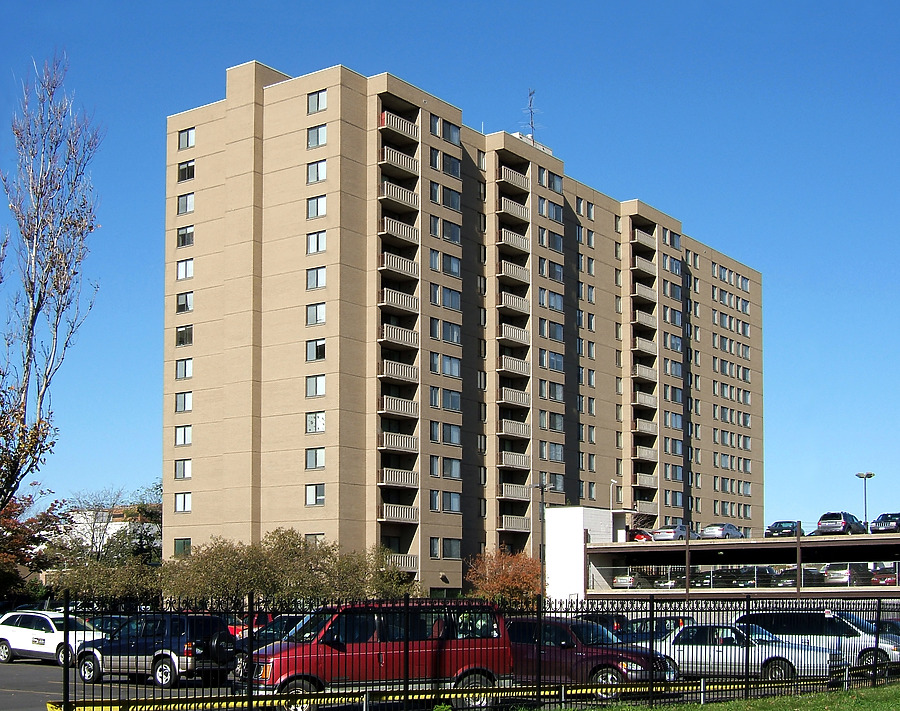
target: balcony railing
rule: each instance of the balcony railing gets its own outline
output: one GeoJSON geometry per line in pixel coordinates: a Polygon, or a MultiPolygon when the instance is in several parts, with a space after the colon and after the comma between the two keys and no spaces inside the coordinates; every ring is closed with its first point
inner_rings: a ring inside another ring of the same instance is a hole
{"type": "Polygon", "coordinates": [[[526,191],[530,191],[530,181],[527,176],[506,166],[501,166],[498,177],[499,180],[502,181],[526,191]]]}
{"type": "Polygon", "coordinates": [[[634,337],[632,345],[632,349],[651,355],[657,355],[658,349],[656,343],[650,340],[638,337],[634,337]]]}
{"type": "Polygon", "coordinates": [[[657,396],[639,391],[634,391],[632,397],[632,404],[636,405],[640,405],[653,408],[657,408],[658,404],[658,400],[657,396]]]}
{"type": "Polygon", "coordinates": [[[418,556],[413,554],[390,554],[387,559],[389,564],[404,572],[418,572],[418,556]]]}
{"type": "Polygon", "coordinates": [[[657,327],[657,318],[652,314],[636,308],[633,312],[632,322],[649,328],[656,329],[657,327]]]}
{"type": "Polygon", "coordinates": [[[393,148],[386,146],[381,150],[380,162],[385,163],[404,172],[414,175],[419,174],[419,163],[417,159],[393,148]]]}
{"type": "Polygon", "coordinates": [[[408,452],[418,452],[418,436],[389,432],[382,432],[379,436],[379,448],[390,450],[408,452]]]}
{"type": "Polygon", "coordinates": [[[387,271],[417,279],[419,276],[419,264],[413,260],[388,252],[383,252],[380,256],[380,268],[387,271]]]}
{"type": "Polygon", "coordinates": [[[639,298],[656,303],[658,302],[657,292],[652,288],[640,283],[633,284],[632,297],[639,298]]]}
{"type": "Polygon", "coordinates": [[[418,126],[414,123],[388,111],[381,112],[380,127],[392,130],[409,138],[417,141],[419,137],[418,126]]]}
{"type": "Polygon", "coordinates": [[[655,263],[642,257],[635,255],[632,260],[632,269],[639,271],[651,276],[656,276],[657,272],[655,263]]]}
{"type": "Polygon", "coordinates": [[[658,475],[637,473],[633,475],[633,485],[644,488],[651,488],[658,489],[658,475]]]}
{"type": "Polygon", "coordinates": [[[640,434],[652,435],[654,436],[658,434],[658,424],[649,420],[639,418],[634,420],[632,423],[632,432],[640,434]]]}
{"type": "Polygon", "coordinates": [[[656,382],[658,378],[658,370],[639,364],[635,364],[632,368],[632,376],[641,379],[656,382]]]}
{"type": "Polygon", "coordinates": [[[530,253],[530,239],[511,230],[504,228],[500,230],[500,238],[499,242],[504,245],[511,247],[521,252],[530,253]]]}
{"type": "Polygon", "coordinates": [[[379,409],[379,414],[388,414],[412,418],[418,418],[419,414],[419,410],[418,403],[414,400],[392,396],[384,396],[380,398],[379,409]]]}
{"type": "Polygon", "coordinates": [[[522,532],[529,532],[531,529],[531,522],[529,517],[508,515],[500,515],[499,530],[522,532]]]}
{"type": "Polygon", "coordinates": [[[418,471],[393,468],[384,468],[379,470],[378,475],[378,483],[382,485],[407,488],[418,488],[419,478],[418,471]]]}
{"type": "Polygon", "coordinates": [[[530,333],[525,329],[513,326],[509,324],[502,323],[498,330],[498,337],[500,340],[510,342],[517,345],[530,345],[530,333]]]}
{"type": "Polygon", "coordinates": [[[389,235],[407,243],[419,245],[419,232],[417,228],[400,221],[394,218],[384,217],[381,222],[381,228],[379,232],[380,235],[389,235]]]}
{"type": "Polygon", "coordinates": [[[530,209],[506,197],[501,197],[499,203],[499,210],[501,212],[525,222],[530,222],[530,209]]]}
{"type": "Polygon", "coordinates": [[[530,315],[530,303],[527,299],[508,292],[500,292],[498,295],[498,308],[516,312],[525,315],[530,315]]]}
{"type": "Polygon", "coordinates": [[[418,523],[419,519],[419,514],[418,507],[412,506],[393,504],[383,504],[379,507],[378,518],[380,521],[384,521],[404,523],[418,523]]]}
{"type": "Polygon", "coordinates": [[[418,195],[413,191],[386,180],[379,183],[379,198],[383,199],[397,205],[415,210],[419,209],[419,202],[418,195]]]}
{"type": "Polygon", "coordinates": [[[530,392],[508,387],[500,387],[499,398],[500,402],[508,406],[517,406],[527,408],[531,406],[531,397],[530,392]]]}
{"type": "Polygon", "coordinates": [[[499,357],[498,366],[498,370],[508,373],[525,376],[530,376],[530,362],[525,360],[505,355],[499,357]]]}
{"type": "Polygon", "coordinates": [[[418,382],[419,376],[419,371],[417,366],[396,361],[388,360],[382,360],[380,366],[379,375],[385,379],[390,380],[396,380],[406,382],[418,382]]]}
{"type": "Polygon", "coordinates": [[[498,493],[500,498],[524,501],[529,501],[531,497],[531,487],[525,485],[506,483],[502,483],[498,493]]]}
{"type": "Polygon", "coordinates": [[[381,290],[378,305],[382,307],[387,307],[398,310],[411,313],[418,313],[419,307],[419,300],[416,296],[392,289],[387,288],[381,290]]]}
{"type": "Polygon", "coordinates": [[[641,446],[634,446],[632,454],[634,458],[645,461],[658,462],[658,450],[654,448],[641,446]]]}
{"type": "Polygon", "coordinates": [[[507,419],[501,419],[499,425],[498,434],[514,437],[523,438],[531,438],[531,427],[529,424],[507,419]]]}
{"type": "Polygon", "coordinates": [[[653,236],[639,229],[634,229],[633,234],[632,241],[653,249],[656,249],[656,242],[653,236]]]}
{"type": "Polygon", "coordinates": [[[498,458],[498,466],[511,468],[526,469],[531,469],[531,459],[530,455],[507,451],[500,451],[498,458]]]}
{"type": "Polygon", "coordinates": [[[658,506],[656,502],[651,501],[635,500],[633,503],[633,507],[636,512],[644,514],[651,514],[655,515],[658,514],[658,506]]]}
{"type": "Polygon", "coordinates": [[[385,341],[398,346],[402,346],[415,349],[419,348],[419,335],[417,331],[384,323],[381,328],[381,332],[379,340],[385,341]]]}
{"type": "Polygon", "coordinates": [[[530,284],[531,278],[529,269],[505,260],[501,260],[498,269],[498,274],[501,278],[514,281],[525,284],[530,284]]]}

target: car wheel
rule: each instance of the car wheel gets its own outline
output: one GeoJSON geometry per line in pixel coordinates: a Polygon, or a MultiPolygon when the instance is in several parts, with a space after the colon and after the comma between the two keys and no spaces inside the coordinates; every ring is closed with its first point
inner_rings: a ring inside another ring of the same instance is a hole
{"type": "Polygon", "coordinates": [[[0,640],[0,663],[8,663],[12,661],[14,656],[7,640],[0,640]]]}
{"type": "MultiPolygon", "coordinates": [[[[612,667],[606,667],[598,670],[593,673],[590,682],[591,686],[604,687],[619,687],[623,682],[623,677],[620,671],[612,667]]],[[[614,688],[599,688],[594,690],[594,696],[599,700],[617,700],[620,692],[614,688]]]]}
{"type": "Polygon", "coordinates": [[[153,666],[153,678],[154,682],[158,687],[166,689],[172,688],[176,685],[178,678],[178,672],[172,660],[168,658],[161,658],[153,666]]]}
{"type": "MultiPolygon", "coordinates": [[[[279,691],[286,694],[295,693],[309,694],[317,691],[311,682],[304,680],[292,680],[279,691]]],[[[318,705],[310,700],[304,699],[296,699],[285,703],[281,707],[282,711],[317,711],[318,705]]]]}
{"type": "Polygon", "coordinates": [[[98,659],[92,654],[87,654],[80,659],[78,666],[79,675],[84,682],[88,684],[98,683],[101,679],[102,675],[101,667],[98,659]]]}
{"type": "MultiPolygon", "coordinates": [[[[63,667],[66,663],[66,656],[67,646],[64,644],[60,644],[56,651],[56,661],[58,666],[63,667]]],[[[71,647],[68,647],[68,658],[70,666],[74,664],[75,654],[71,647]]]]}
{"type": "Polygon", "coordinates": [[[861,653],[857,661],[863,672],[866,676],[873,677],[872,667],[875,666],[874,678],[882,678],[887,677],[889,660],[887,654],[880,650],[873,650],[869,649],[861,653]]]}
{"type": "Polygon", "coordinates": [[[788,662],[784,660],[773,660],[764,666],[762,675],[766,680],[773,681],[787,681],[793,679],[795,675],[795,671],[792,665],[788,662]]]}
{"type": "MultiPolygon", "coordinates": [[[[450,701],[454,709],[487,709],[493,707],[495,698],[492,695],[476,692],[469,695],[456,697],[450,701]]],[[[491,688],[495,685],[491,680],[480,674],[470,674],[459,680],[455,686],[455,689],[460,690],[476,688],[491,688]]]]}

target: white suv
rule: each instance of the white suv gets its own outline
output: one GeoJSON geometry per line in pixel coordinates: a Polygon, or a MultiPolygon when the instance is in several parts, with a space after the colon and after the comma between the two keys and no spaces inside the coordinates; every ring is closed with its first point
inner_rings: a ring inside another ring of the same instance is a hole
{"type": "MultiPolygon", "coordinates": [[[[0,663],[8,663],[16,657],[38,659],[55,660],[61,667],[64,663],[66,645],[64,641],[64,614],[56,612],[17,610],[3,615],[0,619],[0,663]]],[[[74,663],[76,651],[84,641],[105,637],[104,634],[79,617],[70,616],[69,621],[68,652],[70,665],[74,663]]]]}

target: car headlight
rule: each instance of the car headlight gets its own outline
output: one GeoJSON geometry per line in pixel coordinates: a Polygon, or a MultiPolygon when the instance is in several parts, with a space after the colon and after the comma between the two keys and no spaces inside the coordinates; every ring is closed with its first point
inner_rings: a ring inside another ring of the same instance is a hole
{"type": "Polygon", "coordinates": [[[621,668],[628,672],[633,672],[644,671],[645,667],[638,663],[629,661],[621,662],[621,668]]]}

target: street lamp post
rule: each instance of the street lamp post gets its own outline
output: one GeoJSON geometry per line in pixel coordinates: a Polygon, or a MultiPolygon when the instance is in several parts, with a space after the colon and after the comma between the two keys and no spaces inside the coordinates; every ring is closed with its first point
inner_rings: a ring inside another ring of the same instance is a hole
{"type": "Polygon", "coordinates": [[[869,525],[867,513],[867,481],[875,476],[874,472],[869,471],[869,472],[857,472],[855,476],[863,480],[864,488],[864,522],[867,534],[869,531],[869,525]]]}

